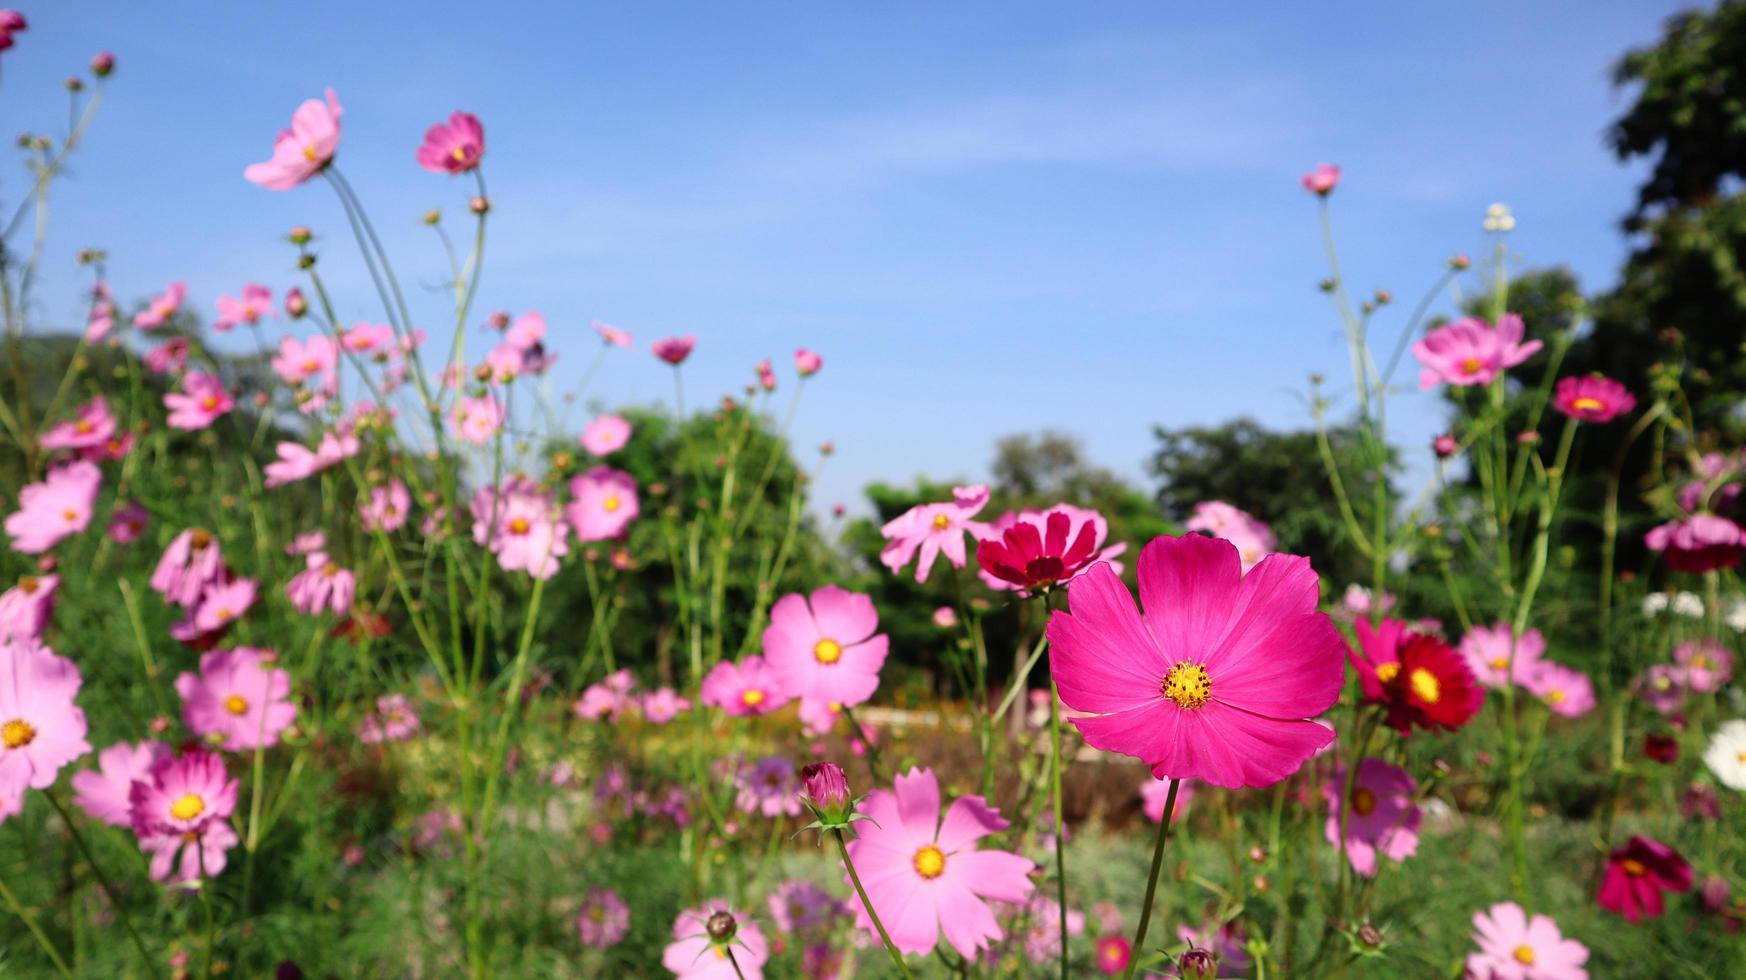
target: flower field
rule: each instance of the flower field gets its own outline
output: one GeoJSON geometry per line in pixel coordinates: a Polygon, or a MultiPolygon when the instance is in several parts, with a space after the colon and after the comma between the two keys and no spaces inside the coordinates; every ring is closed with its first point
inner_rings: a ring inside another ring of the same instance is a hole
{"type": "MultiPolygon", "coordinates": [[[[697,390],[693,357],[721,341],[483,308],[494,209],[534,192],[485,180],[495,155],[487,119],[433,105],[423,142],[404,148],[404,181],[429,181],[431,253],[391,255],[347,156],[383,138],[349,121],[341,91],[287,92],[287,119],[258,121],[260,157],[236,176],[308,213],[283,235],[283,263],[219,296],[173,282],[137,298],[109,285],[127,254],[46,249],[51,196],[78,195],[77,166],[127,65],[105,52],[69,80],[65,130],[40,78],[5,73],[7,95],[39,116],[18,142],[25,169],[0,183],[0,513],[0,977],[199,977],[1427,977],[1527,980],[1746,976],[1746,698],[1742,698],[1746,455],[1738,317],[1720,342],[1662,321],[1596,355],[1620,311],[1512,273],[1515,214],[1498,204],[1483,216],[1488,254],[1451,256],[1411,304],[1343,277],[1335,232],[1341,199],[1366,190],[1329,163],[1301,175],[1302,235],[1326,243],[1321,285],[1351,376],[1312,379],[1289,514],[1227,493],[1174,507],[1100,479],[874,486],[866,516],[827,506],[813,490],[835,451],[792,436],[804,393],[843,369],[829,350],[732,351],[753,368],[733,391],[697,390]],[[1390,405],[1404,396],[1441,398],[1447,428],[1426,446],[1391,439],[1390,405]],[[673,393],[663,404],[603,404],[586,386],[612,371],[655,374],[673,393]],[[77,271],[82,324],[48,324],[40,276],[77,271]],[[553,391],[559,358],[586,365],[574,390],[553,391]]],[[[1634,63],[1646,113],[1672,88],[1658,74],[1687,31],[1746,52],[1746,14],[1727,4],[1634,63]]],[[[0,62],[39,35],[24,14],[0,9],[0,62]]],[[[1686,278],[1642,274],[1660,290],[1695,289],[1686,278]]]]}

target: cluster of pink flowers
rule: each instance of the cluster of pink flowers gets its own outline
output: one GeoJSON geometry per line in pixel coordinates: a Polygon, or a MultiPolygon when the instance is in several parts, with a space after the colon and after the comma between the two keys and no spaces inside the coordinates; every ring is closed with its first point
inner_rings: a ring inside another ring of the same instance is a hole
{"type": "Polygon", "coordinates": [[[1242,560],[1243,571],[1247,572],[1268,555],[1274,552],[1277,542],[1269,525],[1243,510],[1223,501],[1203,501],[1195,505],[1194,512],[1184,526],[1185,530],[1207,533],[1230,542],[1237,547],[1242,560]]]}
{"type": "Polygon", "coordinates": [[[512,477],[496,488],[486,487],[476,493],[470,504],[473,539],[497,556],[499,564],[505,571],[524,571],[536,579],[546,579],[557,573],[560,559],[568,553],[568,528],[553,497],[528,478],[512,477]]]}
{"type": "Polygon", "coordinates": [[[1635,685],[1637,692],[1652,709],[1663,715],[1676,715],[1683,710],[1690,695],[1716,692],[1731,679],[1734,662],[1733,653],[1725,646],[1712,640],[1702,639],[1681,643],[1674,648],[1674,663],[1653,664],[1637,678],[1635,685]]]}
{"type": "Polygon", "coordinates": [[[632,711],[640,712],[646,722],[657,725],[667,724],[692,706],[690,701],[680,696],[670,687],[661,687],[653,691],[641,694],[636,693],[636,681],[629,670],[621,669],[611,674],[601,682],[590,685],[573,705],[574,714],[582,718],[616,723],[632,711]]]}
{"type": "Polygon", "coordinates": [[[1543,700],[1554,713],[1573,718],[1588,713],[1596,704],[1592,681],[1581,672],[1544,658],[1546,643],[1539,631],[1529,629],[1516,638],[1509,623],[1499,623],[1491,627],[1475,626],[1463,636],[1459,649],[1476,679],[1488,688],[1499,689],[1514,684],[1543,700]]]}

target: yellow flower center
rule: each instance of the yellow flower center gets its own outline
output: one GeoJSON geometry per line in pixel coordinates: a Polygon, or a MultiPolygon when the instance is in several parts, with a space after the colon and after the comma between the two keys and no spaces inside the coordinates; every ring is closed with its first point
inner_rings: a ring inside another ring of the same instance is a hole
{"type": "Polygon", "coordinates": [[[1203,665],[1184,662],[1173,666],[1164,679],[1161,686],[1162,693],[1183,708],[1194,709],[1202,707],[1210,698],[1211,684],[1210,676],[1203,665]]]}
{"type": "Polygon", "coordinates": [[[1474,374],[1479,372],[1482,366],[1481,362],[1476,358],[1470,357],[1463,360],[1460,365],[1461,370],[1467,374],[1474,374]]]}
{"type": "Polygon", "coordinates": [[[1599,399],[1585,396],[1574,399],[1571,404],[1573,409],[1577,411],[1595,412],[1603,410],[1605,406],[1599,399]]]}
{"type": "Polygon", "coordinates": [[[87,434],[94,430],[94,425],[86,419],[81,419],[75,422],[74,427],[75,431],[81,434],[87,434]]]}
{"type": "Polygon", "coordinates": [[[509,526],[512,533],[519,535],[528,533],[530,526],[529,522],[525,518],[518,517],[511,520],[509,526]]]}
{"type": "Polygon", "coordinates": [[[78,512],[72,509],[67,509],[62,512],[62,519],[70,523],[76,522],[78,518],[78,512]]]}
{"type": "Polygon", "coordinates": [[[946,861],[944,853],[935,845],[931,844],[922,847],[915,853],[913,864],[916,872],[925,879],[934,879],[943,873],[946,861]]]}
{"type": "Polygon", "coordinates": [[[1690,662],[1690,666],[1702,670],[1708,670],[1711,666],[1711,662],[1707,656],[1700,654],[1693,657],[1690,662]]]}
{"type": "Polygon", "coordinates": [[[249,706],[247,700],[239,695],[233,694],[226,698],[223,704],[224,709],[234,715],[241,715],[247,712],[249,706]]]}
{"type": "Polygon", "coordinates": [[[1375,810],[1377,802],[1374,793],[1367,788],[1361,786],[1354,789],[1351,802],[1353,812],[1359,816],[1367,816],[1375,810]]]}
{"type": "Polygon", "coordinates": [[[932,521],[932,526],[934,530],[946,530],[950,525],[950,519],[947,514],[936,514],[932,521]]]}
{"type": "Polygon", "coordinates": [[[336,563],[329,561],[322,569],[322,575],[329,578],[334,577],[340,571],[340,567],[336,563]]]}
{"type": "Polygon", "coordinates": [[[30,723],[22,719],[15,719],[6,722],[0,726],[0,744],[7,749],[16,749],[30,744],[35,738],[36,730],[30,723]]]}
{"type": "Polygon", "coordinates": [[[1389,662],[1379,665],[1376,669],[1377,679],[1384,684],[1389,684],[1398,676],[1400,669],[1400,664],[1397,662],[1389,662]]]}
{"type": "Polygon", "coordinates": [[[197,817],[205,810],[204,801],[200,796],[192,793],[187,793],[175,800],[170,807],[171,816],[178,820],[187,821],[197,817]]]}
{"type": "Polygon", "coordinates": [[[614,495],[610,495],[603,501],[602,506],[606,512],[612,513],[619,509],[621,502],[618,496],[614,495]]]}
{"type": "Polygon", "coordinates": [[[18,587],[24,594],[29,595],[34,594],[40,584],[34,576],[21,576],[18,582],[18,587]]]}
{"type": "Polygon", "coordinates": [[[306,162],[314,163],[318,157],[318,149],[312,144],[305,144],[302,149],[302,154],[306,162]]]}
{"type": "Polygon", "coordinates": [[[814,651],[815,659],[822,664],[833,664],[840,660],[842,653],[841,645],[835,639],[825,638],[820,640],[815,644],[814,651]]]}
{"type": "Polygon", "coordinates": [[[462,147],[457,145],[451,152],[450,156],[457,162],[464,162],[466,158],[466,150],[462,147]]]}
{"type": "Polygon", "coordinates": [[[1428,670],[1422,668],[1413,670],[1410,676],[1411,691],[1422,701],[1427,704],[1435,704],[1440,700],[1441,692],[1441,686],[1437,677],[1428,670]]]}
{"type": "Polygon", "coordinates": [[[1509,665],[1508,658],[1500,656],[1492,659],[1489,665],[1495,670],[1505,670],[1509,665]]]}
{"type": "Polygon", "coordinates": [[[1514,959],[1519,963],[1525,965],[1533,965],[1536,961],[1535,951],[1530,947],[1526,945],[1520,945],[1514,949],[1513,954],[1514,959]]]}
{"type": "Polygon", "coordinates": [[[766,698],[765,692],[756,688],[750,688],[742,692],[741,699],[743,704],[747,706],[756,706],[762,703],[766,698]]]}
{"type": "Polygon", "coordinates": [[[602,906],[596,905],[590,907],[587,912],[588,918],[592,921],[598,923],[603,921],[605,917],[605,911],[602,906]]]}
{"type": "Polygon", "coordinates": [[[1636,877],[1646,874],[1647,870],[1646,866],[1641,862],[1633,858],[1625,858],[1620,863],[1621,868],[1629,875],[1636,877]]]}
{"type": "Polygon", "coordinates": [[[200,402],[202,408],[206,411],[212,411],[216,410],[219,404],[219,399],[213,395],[207,395],[200,402]]]}
{"type": "Polygon", "coordinates": [[[1567,695],[1562,689],[1553,689],[1547,693],[1547,700],[1553,704],[1562,704],[1566,699],[1567,695]]]}

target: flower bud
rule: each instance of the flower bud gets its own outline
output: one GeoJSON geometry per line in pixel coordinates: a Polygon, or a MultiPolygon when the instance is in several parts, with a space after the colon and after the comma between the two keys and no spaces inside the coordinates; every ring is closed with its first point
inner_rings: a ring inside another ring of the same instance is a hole
{"type": "Polygon", "coordinates": [[[1452,270],[1459,271],[1465,271],[1471,267],[1471,260],[1466,254],[1458,254],[1449,259],[1449,266],[1452,270]]]}
{"type": "Polygon", "coordinates": [[[1458,443],[1452,435],[1443,434],[1436,437],[1433,442],[1433,449],[1438,458],[1445,459],[1455,454],[1458,448],[1458,443]]]}
{"type": "Polygon", "coordinates": [[[110,52],[105,51],[93,56],[90,62],[90,69],[97,78],[105,78],[113,73],[116,60],[114,55],[110,52]]]}
{"type": "Polygon", "coordinates": [[[801,801],[816,813],[821,821],[828,824],[844,824],[853,805],[844,770],[833,762],[822,762],[806,765],[801,772],[801,801]]]}
{"type": "Polygon", "coordinates": [[[77,93],[83,90],[84,86],[83,80],[76,76],[70,76],[65,80],[64,84],[69,92],[77,93]]]}
{"type": "Polygon", "coordinates": [[[800,348],[795,351],[794,360],[797,373],[802,377],[809,377],[817,373],[822,367],[822,357],[816,353],[805,348],[800,348]]]}
{"type": "Polygon", "coordinates": [[[1183,980],[1215,980],[1218,976],[1218,958],[1210,949],[1191,948],[1178,959],[1178,973],[1183,980]]]}
{"type": "Polygon", "coordinates": [[[312,268],[316,263],[316,258],[314,254],[308,253],[301,253],[298,258],[298,269],[305,270],[312,268]]]}
{"type": "Polygon", "coordinates": [[[469,200],[469,210],[476,215],[485,215],[490,209],[490,203],[487,197],[476,195],[469,200]]]}
{"type": "Polygon", "coordinates": [[[294,319],[301,318],[307,313],[308,305],[307,301],[300,289],[292,286],[285,294],[285,308],[288,315],[294,319]]]}
{"type": "Polygon", "coordinates": [[[1705,908],[1713,912],[1726,912],[1731,896],[1731,887],[1726,879],[1717,874],[1711,874],[1704,879],[1699,890],[1700,897],[1705,908]]]}
{"type": "Polygon", "coordinates": [[[441,219],[441,211],[433,208],[424,213],[421,220],[427,225],[434,226],[440,223],[441,219]]]}
{"type": "Polygon", "coordinates": [[[706,921],[706,930],[711,941],[717,944],[726,944],[732,941],[737,933],[737,922],[732,914],[725,910],[714,912],[706,921]]]}
{"type": "Polygon", "coordinates": [[[308,244],[312,237],[312,232],[307,226],[295,226],[288,233],[288,240],[293,244],[300,246],[308,244]]]}

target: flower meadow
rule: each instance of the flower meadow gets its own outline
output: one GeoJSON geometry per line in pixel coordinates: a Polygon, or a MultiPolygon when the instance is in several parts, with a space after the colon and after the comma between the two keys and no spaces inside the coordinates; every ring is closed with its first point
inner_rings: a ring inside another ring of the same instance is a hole
{"type": "MultiPolygon", "coordinates": [[[[5,182],[1,265],[8,369],[0,372],[5,547],[0,642],[0,974],[26,976],[1184,977],[1464,977],[1515,980],[1736,975],[1746,961],[1746,712],[1734,674],[1746,613],[1739,575],[1746,452],[1699,423],[1677,344],[1660,351],[1651,390],[1563,366],[1585,319],[1522,305],[1508,273],[1511,212],[1485,216],[1494,255],[1451,258],[1407,317],[1386,292],[1359,298],[1339,271],[1333,222],[1342,173],[1326,163],[1302,176],[1307,235],[1319,220],[1330,263],[1322,285],[1350,353],[1350,383],[1315,378],[1310,405],[1320,472],[1298,474],[1355,577],[1282,547],[1284,530],[1225,500],[1201,500],[1179,523],[990,485],[934,485],[858,523],[824,515],[808,491],[834,450],[794,446],[788,435],[807,386],[830,384],[828,352],[752,353],[743,390],[697,393],[686,361],[713,340],[480,308],[493,197],[488,120],[438,106],[404,165],[429,183],[434,263],[384,250],[365,192],[345,176],[346,147],[379,138],[347,123],[343,92],[287,93],[288,121],[237,174],[264,194],[294,194],[309,222],[285,233],[285,266],[211,297],[173,281],[151,296],[115,296],[100,247],[64,257],[42,247],[49,208],[119,72],[107,52],[69,81],[70,129],[20,138],[27,180],[5,182]],[[1447,399],[1449,429],[1426,447],[1390,443],[1388,400],[1416,389],[1447,399]],[[38,268],[65,260],[80,272],[85,323],[69,334],[39,326],[38,268]],[[671,375],[670,405],[591,403],[587,379],[632,370],[671,375]],[[1582,453],[1618,460],[1596,496],[1566,483],[1582,453]],[[554,394],[548,372],[561,356],[587,363],[582,390],[554,394]],[[364,270],[368,293],[336,297],[326,279],[333,266],[364,270]],[[1431,479],[1403,488],[1398,458],[1411,453],[1431,479]],[[1627,457],[1651,459],[1647,486],[1620,478],[1627,457]],[[1576,541],[1592,543],[1601,565],[1576,575],[1576,541]],[[1619,519],[1640,498],[1657,516],[1641,528],[1619,519]]],[[[3,10],[0,51],[31,40],[26,16],[3,10]]]]}

